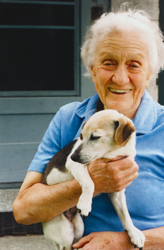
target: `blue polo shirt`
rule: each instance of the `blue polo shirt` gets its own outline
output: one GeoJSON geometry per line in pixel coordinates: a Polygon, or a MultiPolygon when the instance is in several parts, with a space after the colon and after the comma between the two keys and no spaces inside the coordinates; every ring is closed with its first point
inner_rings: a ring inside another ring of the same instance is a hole
{"type": "MultiPolygon", "coordinates": [[[[144,230],[164,226],[164,107],[153,101],[146,90],[138,110],[133,120],[136,128],[136,133],[137,139],[136,144],[137,154],[135,159],[139,167],[139,176],[126,190],[126,196],[128,208],[132,219],[135,226],[142,230],[144,230]]],[[[96,112],[97,104],[99,98],[97,94],[81,102],[74,102],[61,107],[51,122],[46,132],[35,156],[29,167],[28,171],[35,171],[43,173],[46,165],[55,153],[79,136],[82,124],[86,120],[93,114],[96,112]]],[[[107,194],[102,194],[93,198],[92,211],[90,215],[84,220],[85,228],[85,235],[92,232],[107,231],[122,231],[123,229],[122,225],[109,199],[107,194]]]]}

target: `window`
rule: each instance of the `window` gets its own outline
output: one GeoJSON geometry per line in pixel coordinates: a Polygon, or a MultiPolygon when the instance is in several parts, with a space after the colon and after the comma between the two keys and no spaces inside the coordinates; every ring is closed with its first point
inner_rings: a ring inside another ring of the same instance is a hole
{"type": "Polygon", "coordinates": [[[0,53],[1,57],[0,64],[1,71],[0,78],[0,96],[36,96],[79,95],[79,48],[75,49],[75,46],[78,46],[79,42],[79,17],[78,19],[79,1],[35,1],[31,0],[27,1],[23,0],[17,1],[12,0],[10,1],[6,0],[5,2],[0,0],[0,53]]]}
{"type": "MultiPolygon", "coordinates": [[[[164,105],[164,83],[163,85],[164,81],[164,71],[161,71],[159,74],[158,81],[158,85],[159,89],[158,94],[158,100],[160,104],[164,105]]],[[[161,0],[159,2],[159,11],[160,9],[159,17],[159,21],[160,27],[164,35],[164,2],[161,0]]]]}

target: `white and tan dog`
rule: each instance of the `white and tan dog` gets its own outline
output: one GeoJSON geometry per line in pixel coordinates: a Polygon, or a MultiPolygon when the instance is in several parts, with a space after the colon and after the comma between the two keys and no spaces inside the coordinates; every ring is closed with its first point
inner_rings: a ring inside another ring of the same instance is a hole
{"type": "MultiPolygon", "coordinates": [[[[91,212],[91,207],[94,190],[94,184],[87,170],[87,165],[94,160],[100,158],[114,159],[119,156],[130,156],[134,157],[136,153],[135,148],[135,129],[131,120],[114,110],[104,110],[96,113],[92,116],[89,119],[83,126],[80,137],[75,141],[65,147],[55,155],[47,165],[43,177],[43,183],[50,185],[70,180],[74,178],[78,181],[82,189],[82,193],[77,204],[77,209],[75,207],[65,212],[48,222],[43,222],[43,229],[45,237],[53,243],[55,247],[54,250],[70,250],[73,243],[80,239],[82,237],[84,228],[82,219],[79,213],[80,210],[81,215],[86,216],[91,212]]],[[[145,238],[143,233],[134,226],[129,214],[126,203],[124,190],[119,192],[109,194],[109,197],[121,221],[125,231],[127,231],[132,243],[136,247],[143,249],[145,238]]]]}

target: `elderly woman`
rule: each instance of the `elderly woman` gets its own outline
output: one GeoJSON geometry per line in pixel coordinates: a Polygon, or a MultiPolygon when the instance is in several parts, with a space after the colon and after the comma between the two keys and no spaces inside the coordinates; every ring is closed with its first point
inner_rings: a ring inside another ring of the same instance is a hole
{"type": "Polygon", "coordinates": [[[46,165],[52,156],[67,144],[79,136],[82,123],[98,110],[103,109],[115,109],[133,120],[136,127],[137,137],[137,153],[135,161],[129,157],[112,162],[104,162],[102,158],[92,162],[88,167],[90,175],[95,185],[95,193],[100,195],[93,197],[93,208],[91,214],[84,220],[85,226],[85,236],[73,247],[91,250],[101,249],[108,250],[129,250],[134,248],[126,232],[124,232],[121,223],[108,198],[107,193],[119,191],[126,188],[127,203],[134,224],[145,234],[146,240],[144,249],[164,249],[164,108],[152,100],[146,89],[152,77],[156,76],[164,62],[164,48],[162,35],[158,27],[152,22],[143,11],[130,11],[125,12],[111,13],[104,15],[91,26],[87,34],[82,50],[82,57],[88,76],[92,77],[97,93],[81,103],[76,102],[68,104],[61,108],[52,121],[28,170],[29,170],[14,204],[14,214],[18,223],[28,224],[47,221],[53,218],[76,204],[81,193],[81,188],[75,179],[70,181],[50,186],[42,185],[42,177],[46,165]]]}

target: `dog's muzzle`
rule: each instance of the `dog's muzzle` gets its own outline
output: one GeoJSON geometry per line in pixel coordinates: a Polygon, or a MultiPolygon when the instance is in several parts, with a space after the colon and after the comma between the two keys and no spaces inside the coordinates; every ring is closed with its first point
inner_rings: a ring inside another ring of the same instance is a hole
{"type": "Polygon", "coordinates": [[[76,151],[71,155],[71,159],[76,162],[82,163],[82,161],[80,156],[76,151]]]}
{"type": "Polygon", "coordinates": [[[71,156],[71,159],[76,162],[80,162],[81,164],[80,159],[80,158],[78,154],[76,154],[76,150],[71,156]]]}
{"type": "Polygon", "coordinates": [[[74,152],[71,156],[71,159],[76,162],[78,162],[83,164],[87,163],[86,162],[81,155],[82,145],[80,145],[74,152]]]}

